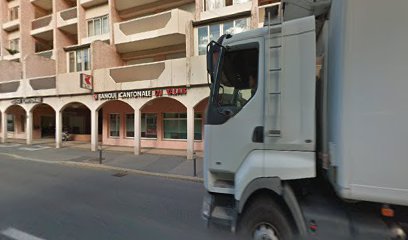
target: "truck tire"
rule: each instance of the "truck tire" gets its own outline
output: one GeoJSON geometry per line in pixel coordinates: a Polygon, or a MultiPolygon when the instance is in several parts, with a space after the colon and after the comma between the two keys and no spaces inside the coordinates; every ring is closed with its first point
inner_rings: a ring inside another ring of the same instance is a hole
{"type": "Polygon", "coordinates": [[[294,239],[294,233],[292,229],[292,224],[289,218],[282,208],[282,207],[277,204],[273,198],[265,196],[263,196],[250,202],[249,206],[245,210],[240,220],[238,229],[241,239],[251,239],[256,240],[260,239],[283,240],[290,240],[294,239]]]}

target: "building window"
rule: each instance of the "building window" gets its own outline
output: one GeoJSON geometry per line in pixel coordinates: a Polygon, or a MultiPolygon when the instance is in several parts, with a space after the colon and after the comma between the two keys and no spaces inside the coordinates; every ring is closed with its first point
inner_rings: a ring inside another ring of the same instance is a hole
{"type": "Polygon", "coordinates": [[[19,45],[20,39],[18,38],[14,39],[13,39],[9,41],[9,48],[11,52],[9,53],[11,54],[18,53],[19,51],[19,45]]]}
{"type": "Polygon", "coordinates": [[[204,8],[206,11],[221,8],[227,6],[236,5],[246,3],[252,1],[250,0],[203,0],[204,2],[204,8]]]}
{"type": "Polygon", "coordinates": [[[11,21],[15,20],[19,18],[19,6],[15,6],[17,7],[10,8],[9,11],[9,20],[11,21]]]}
{"type": "Polygon", "coordinates": [[[163,115],[164,129],[164,138],[167,139],[187,139],[187,114],[185,113],[164,113],[163,115]]]}
{"type": "Polygon", "coordinates": [[[202,113],[195,113],[194,116],[194,140],[202,140],[202,113]]]}
{"type": "Polygon", "coordinates": [[[134,114],[126,114],[126,137],[129,138],[134,138],[134,114]]]}
{"type": "Polygon", "coordinates": [[[146,138],[157,138],[157,114],[142,114],[141,125],[141,137],[146,138]]]}
{"type": "Polygon", "coordinates": [[[112,137],[116,137],[114,138],[120,137],[120,114],[110,114],[109,117],[109,136],[112,137]]]}
{"type": "Polygon", "coordinates": [[[88,37],[100,35],[105,34],[109,32],[108,17],[107,15],[105,16],[99,17],[88,20],[88,37]]]}
{"type": "Polygon", "coordinates": [[[238,19],[231,21],[204,26],[198,27],[198,55],[206,55],[206,48],[208,43],[213,40],[216,41],[221,35],[226,34],[235,34],[249,30],[249,24],[250,18],[244,18],[238,19]]]}
{"type": "Polygon", "coordinates": [[[15,124],[15,120],[14,115],[7,115],[7,131],[10,132],[14,132],[15,128],[14,130],[15,124]]]}
{"type": "Polygon", "coordinates": [[[78,50],[69,52],[68,55],[69,60],[68,58],[69,65],[68,70],[69,68],[69,72],[76,72],[90,70],[91,59],[90,58],[90,49],[88,48],[78,50]]]}

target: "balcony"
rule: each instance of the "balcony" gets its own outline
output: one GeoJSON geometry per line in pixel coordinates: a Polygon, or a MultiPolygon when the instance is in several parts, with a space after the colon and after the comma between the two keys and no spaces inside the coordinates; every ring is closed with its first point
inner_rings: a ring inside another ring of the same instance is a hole
{"type": "Polygon", "coordinates": [[[3,23],[2,27],[4,31],[10,32],[19,29],[20,25],[20,19],[17,19],[3,23]]]}
{"type": "Polygon", "coordinates": [[[95,79],[104,79],[95,83],[95,91],[99,92],[117,90],[140,89],[186,85],[187,80],[186,75],[186,58],[182,58],[178,59],[175,59],[157,62],[117,67],[109,69],[104,69],[96,70],[94,76],[95,79]]]}
{"type": "Polygon", "coordinates": [[[3,57],[3,60],[14,61],[19,60],[21,57],[21,53],[17,53],[13,54],[5,55],[3,57]]]}
{"type": "Polygon", "coordinates": [[[20,80],[16,80],[16,81],[5,82],[1,82],[0,85],[0,93],[2,94],[6,94],[8,93],[13,95],[19,89],[21,81],[20,80]]]}
{"type": "Polygon", "coordinates": [[[79,0],[80,5],[84,7],[85,8],[89,8],[94,6],[99,5],[106,3],[108,3],[108,0],[79,0]]]}
{"type": "Polygon", "coordinates": [[[31,35],[34,37],[40,38],[47,41],[52,40],[53,36],[52,31],[53,31],[52,22],[52,15],[46,15],[48,16],[41,17],[36,19],[32,21],[32,26],[31,35]]]}
{"type": "Polygon", "coordinates": [[[252,3],[252,1],[247,1],[249,2],[227,6],[213,9],[204,11],[200,13],[200,19],[198,20],[203,21],[216,18],[221,18],[234,15],[242,14],[246,12],[248,17],[251,15],[252,3]]]}
{"type": "MultiPolygon", "coordinates": [[[[116,1],[115,5],[118,12],[131,9],[133,9],[136,7],[140,7],[147,4],[159,3],[160,2],[160,0],[153,0],[135,1],[125,1],[121,0],[123,1],[116,1]]],[[[162,3],[160,3],[160,4],[164,4],[162,3]]]]}
{"type": "Polygon", "coordinates": [[[115,5],[116,9],[119,15],[122,19],[130,19],[164,11],[171,9],[179,8],[180,6],[184,6],[188,4],[193,4],[196,0],[168,0],[164,1],[160,0],[116,0],[115,5]]]}
{"type": "Polygon", "coordinates": [[[42,90],[55,89],[56,87],[56,76],[44,76],[46,77],[41,77],[30,79],[29,80],[30,87],[34,90],[42,90]]]}
{"type": "Polygon", "coordinates": [[[69,33],[72,34],[76,34],[77,32],[77,25],[78,21],[77,14],[77,7],[75,7],[62,11],[59,12],[57,18],[57,27],[64,31],[69,33]]]}
{"type": "Polygon", "coordinates": [[[119,53],[125,53],[168,46],[181,44],[185,44],[185,35],[186,23],[193,18],[191,14],[185,11],[178,9],[173,9],[173,10],[157,14],[130,20],[125,22],[117,23],[114,26],[114,34],[117,48],[119,53]]]}
{"type": "Polygon", "coordinates": [[[52,0],[31,0],[31,3],[36,6],[44,10],[50,11],[51,9],[52,11],[52,0]]]}
{"type": "Polygon", "coordinates": [[[46,58],[50,58],[51,59],[53,55],[53,50],[45,50],[47,51],[36,52],[36,55],[41,56],[46,58]]]}

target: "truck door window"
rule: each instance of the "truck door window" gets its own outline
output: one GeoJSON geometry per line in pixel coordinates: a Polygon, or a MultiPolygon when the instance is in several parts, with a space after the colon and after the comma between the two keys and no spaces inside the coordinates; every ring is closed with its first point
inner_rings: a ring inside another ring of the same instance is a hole
{"type": "Polygon", "coordinates": [[[258,80],[258,49],[247,49],[236,51],[228,52],[225,54],[224,61],[222,66],[217,100],[219,105],[222,107],[227,107],[229,106],[234,108],[233,113],[237,113],[242,107],[246,105],[255,94],[257,90],[258,80]]]}

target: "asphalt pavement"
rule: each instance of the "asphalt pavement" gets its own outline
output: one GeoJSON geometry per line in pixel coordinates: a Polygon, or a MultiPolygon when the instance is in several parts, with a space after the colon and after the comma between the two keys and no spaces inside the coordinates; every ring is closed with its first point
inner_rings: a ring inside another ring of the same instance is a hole
{"type": "Polygon", "coordinates": [[[235,239],[234,235],[223,229],[211,227],[207,229],[201,217],[201,207],[204,190],[202,183],[169,179],[133,174],[122,174],[111,170],[89,169],[37,162],[25,161],[4,155],[0,155],[0,239],[8,240],[12,239],[23,240],[77,240],[107,239],[111,240],[144,239],[235,239]]]}

